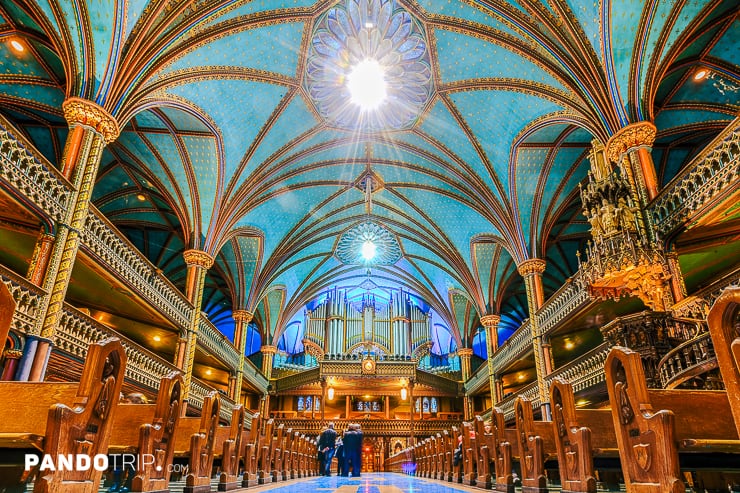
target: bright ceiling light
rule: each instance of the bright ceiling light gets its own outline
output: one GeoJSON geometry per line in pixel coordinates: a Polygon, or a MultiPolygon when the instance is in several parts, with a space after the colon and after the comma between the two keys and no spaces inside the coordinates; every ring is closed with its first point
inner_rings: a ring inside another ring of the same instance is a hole
{"type": "Polygon", "coordinates": [[[13,49],[18,52],[23,52],[25,49],[24,45],[19,41],[17,40],[14,40],[10,41],[10,44],[13,49]]]}
{"type": "Polygon", "coordinates": [[[367,261],[371,260],[375,257],[377,252],[377,248],[375,244],[370,240],[366,240],[362,245],[361,250],[361,254],[363,258],[367,261]]]}
{"type": "Polygon", "coordinates": [[[700,81],[704,79],[708,76],[708,70],[706,69],[699,69],[694,75],[694,80],[696,81],[700,81]]]}
{"type": "Polygon", "coordinates": [[[384,72],[378,61],[371,59],[365,59],[356,65],[348,76],[347,84],[351,97],[351,101],[360,106],[362,110],[368,111],[376,108],[386,99],[386,82],[384,76],[384,72]]]}
{"type": "Polygon", "coordinates": [[[334,388],[330,386],[327,390],[327,397],[330,401],[334,399],[335,394],[335,390],[334,388]]]}

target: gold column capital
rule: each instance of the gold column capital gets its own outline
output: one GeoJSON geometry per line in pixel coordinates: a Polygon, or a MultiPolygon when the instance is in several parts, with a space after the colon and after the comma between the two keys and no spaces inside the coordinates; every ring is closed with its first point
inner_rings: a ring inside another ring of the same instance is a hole
{"type": "Polygon", "coordinates": [[[232,313],[232,317],[235,321],[239,322],[248,323],[252,321],[254,314],[246,310],[234,310],[232,313]]]}
{"type": "Polygon", "coordinates": [[[92,101],[76,97],[72,97],[65,100],[62,105],[63,113],[69,125],[77,124],[89,127],[102,136],[107,145],[116,140],[120,133],[120,129],[117,120],[105,109],[92,101]]]}
{"type": "Polygon", "coordinates": [[[183,257],[185,262],[188,267],[193,266],[199,266],[207,270],[213,265],[214,260],[212,256],[202,250],[190,249],[183,252],[183,257]]]}
{"type": "Polygon", "coordinates": [[[482,325],[486,328],[496,328],[500,321],[500,316],[495,314],[484,315],[484,316],[480,317],[480,321],[482,325]]]}
{"type": "Polygon", "coordinates": [[[471,357],[473,354],[473,349],[469,348],[460,348],[457,350],[458,356],[463,357],[471,357]]]}
{"type": "Polygon", "coordinates": [[[266,354],[275,354],[278,352],[278,348],[276,346],[270,345],[262,345],[260,349],[261,353],[266,354]]]}
{"type": "Polygon", "coordinates": [[[606,153],[608,158],[611,162],[618,163],[622,156],[626,153],[634,149],[642,147],[652,147],[656,136],[657,130],[653,123],[646,121],[642,121],[625,126],[621,129],[609,139],[606,145],[606,153]]]}
{"type": "Polygon", "coordinates": [[[546,265],[546,261],[541,259],[534,258],[523,261],[517,265],[517,270],[521,276],[526,277],[537,274],[542,274],[545,270],[546,265]]]}

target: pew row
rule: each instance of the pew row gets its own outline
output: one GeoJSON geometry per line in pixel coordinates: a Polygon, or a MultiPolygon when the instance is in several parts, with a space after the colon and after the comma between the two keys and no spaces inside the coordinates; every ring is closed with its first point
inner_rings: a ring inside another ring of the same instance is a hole
{"type": "MultiPolygon", "coordinates": [[[[25,382],[0,382],[0,395],[14,397],[0,399],[0,415],[14,417],[0,421],[0,448],[34,449],[55,460],[62,455],[86,455],[91,457],[107,453],[125,370],[126,356],[123,347],[117,338],[111,338],[90,346],[79,383],[25,382]]],[[[82,493],[96,493],[103,473],[94,467],[83,470],[51,470],[46,468],[42,472],[38,464],[38,477],[34,486],[34,493],[57,492],[71,490],[82,493]]],[[[5,471],[3,481],[17,483],[26,479],[28,475],[18,476],[10,471],[5,471]]]]}

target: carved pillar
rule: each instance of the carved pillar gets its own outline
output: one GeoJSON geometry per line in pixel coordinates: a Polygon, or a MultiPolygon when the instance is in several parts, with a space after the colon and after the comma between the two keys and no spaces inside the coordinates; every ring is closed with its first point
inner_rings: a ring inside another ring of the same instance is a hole
{"type": "MultiPolygon", "coordinates": [[[[201,314],[201,307],[206,273],[213,263],[213,257],[203,251],[191,249],[184,252],[183,257],[187,266],[187,273],[185,295],[194,307],[191,316],[184,344],[185,350],[178,350],[178,357],[177,366],[184,370],[184,401],[188,400],[193,369],[197,342],[197,336],[201,314]],[[184,357],[184,361],[179,358],[184,357]]],[[[184,414],[188,405],[183,405],[184,414]]]]}
{"type": "Polygon", "coordinates": [[[677,303],[685,299],[687,294],[684,280],[677,253],[674,250],[669,252],[666,256],[671,277],[670,281],[670,285],[674,301],[677,303]]]}
{"type": "Polygon", "coordinates": [[[46,272],[50,261],[55,237],[51,234],[46,233],[42,231],[39,235],[36,242],[26,277],[29,281],[38,286],[42,284],[46,272]]]}
{"type": "Polygon", "coordinates": [[[503,380],[500,376],[496,376],[495,379],[495,390],[498,403],[499,402],[504,398],[503,384],[503,380]]]}
{"type": "Polygon", "coordinates": [[[0,377],[0,380],[4,381],[8,381],[13,380],[19,361],[23,354],[22,351],[13,349],[6,349],[4,354],[5,358],[2,374],[0,377]]]}
{"type": "Polygon", "coordinates": [[[349,395],[345,396],[345,419],[349,419],[351,408],[351,398],[349,395]]]}
{"type": "MultiPolygon", "coordinates": [[[[410,436],[409,441],[411,446],[415,443],[414,434],[414,409],[415,411],[414,387],[415,383],[412,377],[409,381],[408,388],[410,407],[410,436]]],[[[421,410],[421,404],[420,407],[421,410]]]]}
{"type": "Polygon", "coordinates": [[[73,189],[68,206],[61,221],[58,225],[49,260],[43,276],[42,286],[49,295],[44,298],[39,311],[39,322],[32,332],[36,335],[40,333],[41,339],[36,350],[28,379],[36,381],[43,380],[52,340],[57,328],[80,241],[79,237],[88,213],[91,195],[104,147],[117,138],[120,132],[116,119],[104,109],[91,101],[78,98],[69,98],[62,105],[63,112],[70,128],[65,144],[62,162],[63,174],[70,180],[73,189]]]}
{"type": "Polygon", "coordinates": [[[321,378],[321,388],[322,390],[320,408],[321,420],[322,424],[324,423],[325,419],[325,406],[327,386],[327,382],[325,378],[321,378]]]}
{"type": "Polygon", "coordinates": [[[272,371],[274,355],[277,353],[277,347],[270,345],[264,345],[260,348],[262,355],[262,371],[268,380],[271,378],[271,371],[272,371]]]}
{"type": "Polygon", "coordinates": [[[473,407],[472,400],[466,393],[463,397],[463,412],[464,420],[468,421],[472,420],[474,411],[473,407]]]}
{"type": "Polygon", "coordinates": [[[538,388],[538,393],[544,415],[549,419],[550,414],[549,409],[548,390],[545,383],[546,369],[552,366],[544,361],[552,357],[542,344],[542,336],[539,330],[536,314],[544,302],[544,293],[542,283],[542,277],[546,264],[544,260],[538,259],[530,259],[518,264],[518,271],[524,278],[527,295],[529,317],[532,336],[538,388]]]}
{"type": "Polygon", "coordinates": [[[473,353],[473,350],[469,348],[459,348],[458,351],[458,356],[460,357],[461,365],[462,381],[465,382],[470,378],[471,372],[471,357],[473,353]]]}
{"type": "Polygon", "coordinates": [[[606,145],[606,154],[611,163],[622,164],[627,157],[640,197],[640,202],[643,207],[658,195],[658,182],[654,164],[650,153],[656,134],[656,127],[650,122],[644,121],[631,124],[621,129],[609,139],[606,145]]]}
{"type": "Polygon", "coordinates": [[[235,321],[235,344],[239,351],[240,357],[236,377],[233,400],[238,404],[240,399],[246,357],[245,356],[247,333],[247,326],[254,316],[251,312],[244,310],[236,310],[231,314],[235,321]]]}
{"type": "Polygon", "coordinates": [[[487,346],[487,361],[489,377],[489,382],[492,404],[492,409],[499,401],[496,393],[495,384],[495,369],[493,366],[493,356],[497,350],[498,346],[498,339],[497,330],[500,320],[500,316],[493,314],[482,316],[480,320],[485,329],[487,346]]]}

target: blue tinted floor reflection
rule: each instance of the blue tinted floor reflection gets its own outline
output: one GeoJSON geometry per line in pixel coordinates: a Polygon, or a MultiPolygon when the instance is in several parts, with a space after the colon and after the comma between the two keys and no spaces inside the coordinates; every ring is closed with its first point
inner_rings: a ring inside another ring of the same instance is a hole
{"type": "Polygon", "coordinates": [[[349,478],[333,476],[329,477],[316,477],[284,484],[276,483],[248,491],[278,493],[307,493],[320,491],[330,493],[438,493],[482,491],[460,485],[446,484],[440,482],[393,473],[364,473],[360,478],[349,478]]]}

